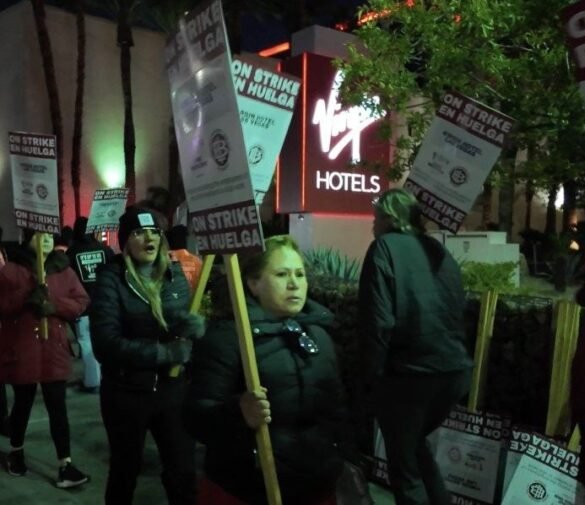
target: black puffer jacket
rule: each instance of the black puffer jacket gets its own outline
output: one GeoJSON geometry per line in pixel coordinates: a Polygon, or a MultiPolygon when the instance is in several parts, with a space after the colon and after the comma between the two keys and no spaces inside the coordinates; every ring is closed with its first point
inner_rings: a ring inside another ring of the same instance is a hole
{"type": "MultiPolygon", "coordinates": [[[[284,504],[310,505],[319,499],[332,494],[342,463],[337,445],[347,438],[342,389],[332,342],[323,326],[332,322],[331,312],[314,302],[308,301],[303,311],[294,318],[318,345],[320,352],[314,355],[306,355],[298,346],[298,335],[283,330],[283,320],[270,317],[254,301],[248,300],[248,310],[252,328],[261,384],[268,389],[268,398],[271,404],[272,420],[269,428],[284,504]]],[[[255,441],[254,432],[246,426],[239,405],[239,399],[245,388],[237,336],[233,321],[221,321],[212,324],[198,346],[193,358],[193,381],[186,405],[188,427],[196,437],[207,445],[206,470],[208,477],[233,495],[250,504],[257,505],[265,503],[264,488],[260,469],[254,455],[255,441]]]]}
{"type": "Polygon", "coordinates": [[[160,378],[168,377],[169,367],[157,367],[157,343],[167,341],[178,336],[193,338],[203,335],[203,323],[198,317],[189,314],[190,296],[189,287],[179,264],[173,263],[167,272],[161,290],[161,298],[164,317],[170,330],[165,331],[154,317],[148,302],[131,283],[131,279],[127,272],[122,256],[118,255],[114,258],[113,262],[105,265],[98,271],[94,295],[90,309],[91,337],[94,352],[97,359],[102,365],[103,383],[124,388],[140,390],[154,390],[160,378]]]}

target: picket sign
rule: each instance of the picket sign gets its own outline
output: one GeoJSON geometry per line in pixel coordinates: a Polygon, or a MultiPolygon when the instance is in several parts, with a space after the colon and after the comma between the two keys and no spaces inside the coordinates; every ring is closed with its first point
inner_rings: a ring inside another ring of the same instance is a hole
{"type": "Polygon", "coordinates": [[[568,436],[571,428],[570,423],[570,406],[569,402],[571,373],[571,365],[576,349],[578,337],[580,308],[578,304],[567,300],[561,300],[555,308],[555,338],[548,407],[545,434],[549,436],[555,436],[564,437],[568,436]]]}
{"type": "Polygon", "coordinates": [[[565,437],[569,436],[571,423],[569,402],[572,359],[576,349],[578,334],[580,306],[567,300],[561,300],[555,307],[554,323],[555,338],[545,435],[517,429],[512,430],[508,449],[504,481],[502,505],[531,505],[536,502],[546,505],[585,505],[584,489],[577,479],[579,464],[579,448],[580,434],[578,428],[574,430],[568,445],[547,437],[565,437]]]}
{"type": "Polygon", "coordinates": [[[508,418],[487,412],[469,411],[464,406],[457,406],[449,415],[440,428],[431,435],[436,439],[435,458],[444,479],[447,489],[451,492],[453,503],[462,503],[473,505],[498,504],[497,489],[501,458],[509,432],[511,422],[508,418]]]}
{"type": "Polygon", "coordinates": [[[502,505],[532,505],[536,503],[544,505],[585,505],[585,498],[583,485],[578,482],[577,477],[579,469],[579,453],[570,450],[563,444],[537,433],[520,430],[512,430],[508,449],[504,484],[502,505]]]}

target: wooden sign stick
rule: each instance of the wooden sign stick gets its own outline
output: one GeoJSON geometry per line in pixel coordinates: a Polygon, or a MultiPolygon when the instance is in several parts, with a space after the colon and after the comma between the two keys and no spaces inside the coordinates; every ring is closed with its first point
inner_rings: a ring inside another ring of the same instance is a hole
{"type": "MultiPolygon", "coordinates": [[[[36,250],[36,265],[37,277],[39,285],[45,285],[46,281],[46,275],[44,265],[44,257],[42,247],[42,233],[36,233],[34,246],[36,250]]],[[[48,321],[47,317],[41,317],[39,324],[39,334],[43,340],[48,340],[48,321]]]]}
{"type": "MultiPolygon", "coordinates": [[[[260,383],[253,339],[250,326],[249,319],[237,254],[229,254],[223,256],[227,271],[228,286],[238,334],[240,349],[247,389],[252,391],[260,389],[260,383]]],[[[281,505],[281,498],[268,426],[264,423],[256,432],[256,441],[269,505],[281,505]]]]}

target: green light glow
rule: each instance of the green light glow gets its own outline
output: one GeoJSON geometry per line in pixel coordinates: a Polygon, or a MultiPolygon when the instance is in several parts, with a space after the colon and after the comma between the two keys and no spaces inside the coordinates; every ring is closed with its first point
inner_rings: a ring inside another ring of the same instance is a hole
{"type": "Polygon", "coordinates": [[[102,167],[98,167],[97,171],[100,178],[107,188],[117,188],[124,187],[124,181],[125,171],[124,167],[122,162],[122,164],[112,164],[106,165],[102,167]]]}
{"type": "MultiPolygon", "coordinates": [[[[103,106],[92,120],[88,122],[88,130],[84,137],[91,140],[87,147],[89,156],[95,169],[96,174],[102,187],[113,188],[124,187],[125,179],[125,168],[123,148],[123,125],[111,121],[112,116],[117,116],[117,113],[112,115],[107,106],[103,106]]],[[[135,158],[136,176],[141,171],[139,167],[143,167],[144,149],[136,148],[135,158]]],[[[137,146],[140,132],[136,128],[137,146]]]]}

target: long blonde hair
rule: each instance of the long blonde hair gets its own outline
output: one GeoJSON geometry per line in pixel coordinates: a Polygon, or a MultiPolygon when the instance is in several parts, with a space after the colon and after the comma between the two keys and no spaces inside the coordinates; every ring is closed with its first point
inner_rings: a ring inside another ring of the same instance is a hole
{"type": "Polygon", "coordinates": [[[129,253],[127,243],[123,252],[123,256],[127,271],[131,279],[139,289],[141,293],[150,303],[152,313],[155,318],[164,329],[168,331],[168,325],[164,317],[162,306],[161,293],[161,289],[166,271],[170,268],[169,246],[164,234],[161,234],[160,243],[158,254],[153,264],[152,277],[151,275],[152,282],[145,282],[143,278],[138,274],[134,260],[129,253]]]}

